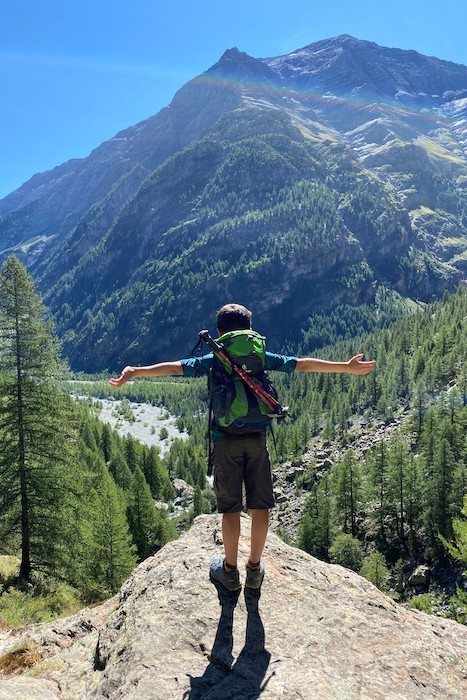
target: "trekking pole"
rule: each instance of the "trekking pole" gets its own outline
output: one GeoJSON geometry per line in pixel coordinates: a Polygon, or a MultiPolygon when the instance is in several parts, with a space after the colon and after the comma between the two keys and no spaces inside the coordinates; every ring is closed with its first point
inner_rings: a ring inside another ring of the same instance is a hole
{"type": "Polygon", "coordinates": [[[235,364],[223,348],[223,346],[215,341],[210,335],[208,330],[203,330],[199,332],[199,337],[211,347],[214,353],[230,367],[231,371],[236,373],[245,383],[260,399],[275,415],[282,416],[284,411],[280,403],[272,396],[253,378],[248,375],[242,368],[235,364]]]}

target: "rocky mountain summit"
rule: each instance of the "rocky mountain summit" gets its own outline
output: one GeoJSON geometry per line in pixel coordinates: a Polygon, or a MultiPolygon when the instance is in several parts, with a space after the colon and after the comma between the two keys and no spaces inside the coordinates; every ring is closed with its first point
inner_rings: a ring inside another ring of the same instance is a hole
{"type": "Polygon", "coordinates": [[[74,160],[34,177],[0,202],[0,260],[13,252],[29,265],[57,322],[64,349],[74,368],[90,371],[152,361],[155,356],[181,356],[190,349],[185,337],[207,327],[222,299],[238,299],[256,309],[273,343],[296,343],[311,313],[327,313],[340,305],[374,304],[379,287],[410,300],[432,301],[465,280],[467,269],[467,67],[341,35],[275,58],[254,58],[236,48],[228,49],[215,65],[183,86],[165,109],[103,143],[85,159],[74,160]]]}
{"type": "Polygon", "coordinates": [[[413,51],[394,48],[382,47],[372,42],[359,40],[349,35],[341,35],[336,37],[320,41],[283,56],[262,60],[266,65],[283,79],[300,87],[316,87],[354,91],[364,88],[368,92],[398,99],[402,102],[411,100],[436,99],[439,104],[457,94],[465,93],[465,66],[423,55],[413,51]]]}
{"type": "MultiPolygon", "coordinates": [[[[63,620],[0,634],[0,696],[11,700],[106,699],[115,700],[203,700],[252,698],[289,699],[398,700],[436,698],[465,698],[467,691],[467,629],[456,623],[401,608],[364,579],[345,569],[324,563],[286,544],[270,533],[265,554],[267,574],[260,598],[252,591],[239,595],[215,590],[206,575],[211,555],[221,552],[219,516],[199,516],[189,532],[138,566],[116,599],[63,620]]],[[[248,555],[249,519],[242,518],[241,557],[248,555]]]]}

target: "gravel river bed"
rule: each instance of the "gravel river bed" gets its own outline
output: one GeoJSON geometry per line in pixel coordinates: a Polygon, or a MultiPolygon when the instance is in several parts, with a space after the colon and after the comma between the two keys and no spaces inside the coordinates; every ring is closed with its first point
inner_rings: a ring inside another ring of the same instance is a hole
{"type": "MultiPolygon", "coordinates": [[[[120,400],[100,399],[94,399],[94,403],[98,410],[98,414],[101,421],[108,424],[123,437],[130,436],[146,446],[159,446],[161,457],[167,453],[171,444],[176,438],[184,440],[188,439],[188,433],[178,431],[176,423],[177,417],[169,413],[166,408],[146,403],[131,402],[126,399],[120,400]]],[[[90,397],[81,395],[76,397],[81,400],[86,400],[90,397]]]]}

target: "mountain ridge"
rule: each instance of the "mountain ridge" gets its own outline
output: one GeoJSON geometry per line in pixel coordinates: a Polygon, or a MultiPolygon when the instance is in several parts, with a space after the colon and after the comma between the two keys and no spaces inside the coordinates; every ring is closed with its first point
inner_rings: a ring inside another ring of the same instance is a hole
{"type": "MultiPolygon", "coordinates": [[[[374,42],[356,39],[350,35],[344,34],[332,38],[323,40],[306,45],[287,54],[268,58],[255,58],[235,47],[226,50],[217,63],[205,71],[204,75],[215,73],[219,66],[224,66],[228,58],[242,56],[254,63],[262,63],[266,65],[272,61],[283,60],[312,48],[323,47],[341,41],[342,39],[349,40],[358,45],[372,46],[380,51],[400,52],[402,54],[414,55],[425,60],[433,59],[436,63],[463,69],[467,75],[467,66],[434,57],[428,57],[416,51],[396,48],[381,47],[374,42]]],[[[40,179],[41,181],[49,174],[55,173],[65,166],[75,165],[98,153],[100,148],[125,137],[130,133],[144,128],[155,117],[148,117],[137,124],[121,130],[112,137],[93,149],[87,157],[71,159],[50,170],[35,174],[19,188],[0,200],[0,215],[9,210],[2,208],[2,203],[27,185],[40,179]]],[[[170,106],[160,110],[159,114],[164,113],[170,106]]],[[[176,92],[175,98],[185,86],[176,92]]],[[[271,75],[276,76],[275,72],[271,70],[271,75]]],[[[464,89],[467,94],[467,88],[464,84],[464,89]]],[[[238,63],[234,59],[233,63],[238,63]]],[[[188,85],[194,81],[189,81],[188,85]]]]}
{"type": "MultiPolygon", "coordinates": [[[[466,66],[433,57],[429,57],[415,51],[380,46],[373,42],[359,40],[349,35],[342,35],[311,44],[286,55],[262,60],[269,66],[273,65],[280,75],[284,75],[284,69],[291,65],[300,81],[301,73],[296,68],[302,60],[306,67],[305,76],[324,75],[326,81],[328,68],[344,63],[347,68],[357,69],[362,76],[372,79],[373,87],[381,91],[381,79],[384,74],[397,82],[402,81],[398,90],[385,90],[386,94],[395,97],[412,73],[416,71],[417,84],[422,85],[428,96],[442,98],[444,94],[439,94],[441,89],[447,85],[443,82],[448,78],[450,90],[460,89],[465,91],[465,82],[466,66]],[[408,75],[404,76],[397,69],[398,63],[404,63],[408,75]]],[[[337,78],[349,77],[349,70],[343,73],[338,73],[337,78]]],[[[317,84],[322,84],[323,77],[319,77],[317,84]]],[[[350,73],[355,84],[355,73],[350,73]]],[[[331,84],[336,87],[335,79],[331,84]]],[[[388,86],[387,81],[383,86],[388,86]]],[[[356,88],[354,83],[351,87],[356,88]]]]}
{"type": "Polygon", "coordinates": [[[410,300],[430,301],[465,280],[467,257],[467,112],[462,95],[467,88],[467,68],[407,51],[387,49],[343,35],[273,59],[256,59],[236,48],[228,49],[215,65],[183,86],[166,108],[95,148],[87,159],[72,161],[35,178],[0,203],[0,259],[13,252],[29,265],[56,319],[66,352],[75,368],[90,370],[150,359],[150,352],[183,354],[182,327],[190,333],[209,323],[216,308],[226,298],[240,298],[260,311],[266,324],[272,324],[272,341],[297,342],[301,327],[312,311],[325,313],[341,303],[371,303],[380,284],[410,300]],[[420,66],[437,68],[428,79],[420,66]],[[98,340],[100,360],[91,359],[98,340]],[[150,338],[154,333],[158,340],[155,349],[150,338]]]}

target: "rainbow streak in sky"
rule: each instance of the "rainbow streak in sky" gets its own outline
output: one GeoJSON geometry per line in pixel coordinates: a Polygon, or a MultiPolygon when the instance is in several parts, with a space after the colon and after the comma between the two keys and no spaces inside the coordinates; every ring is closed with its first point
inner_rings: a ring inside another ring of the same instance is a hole
{"type": "Polygon", "coordinates": [[[396,97],[392,100],[387,96],[382,96],[382,101],[372,99],[364,90],[365,86],[349,93],[344,90],[340,93],[324,91],[318,87],[313,86],[293,87],[287,86],[285,82],[275,84],[269,79],[241,79],[221,73],[214,68],[189,81],[189,85],[218,90],[223,90],[240,96],[263,100],[270,103],[272,107],[289,102],[290,108],[311,110],[316,112],[313,118],[317,119],[324,114],[328,117],[340,109],[350,110],[356,113],[363,113],[361,123],[368,121],[374,112],[374,119],[383,117],[393,120],[409,121],[428,130],[448,126],[450,118],[439,110],[442,100],[436,96],[432,99],[439,99],[440,105],[430,107],[416,105],[410,95],[406,94],[407,102],[398,101],[396,97]]]}

